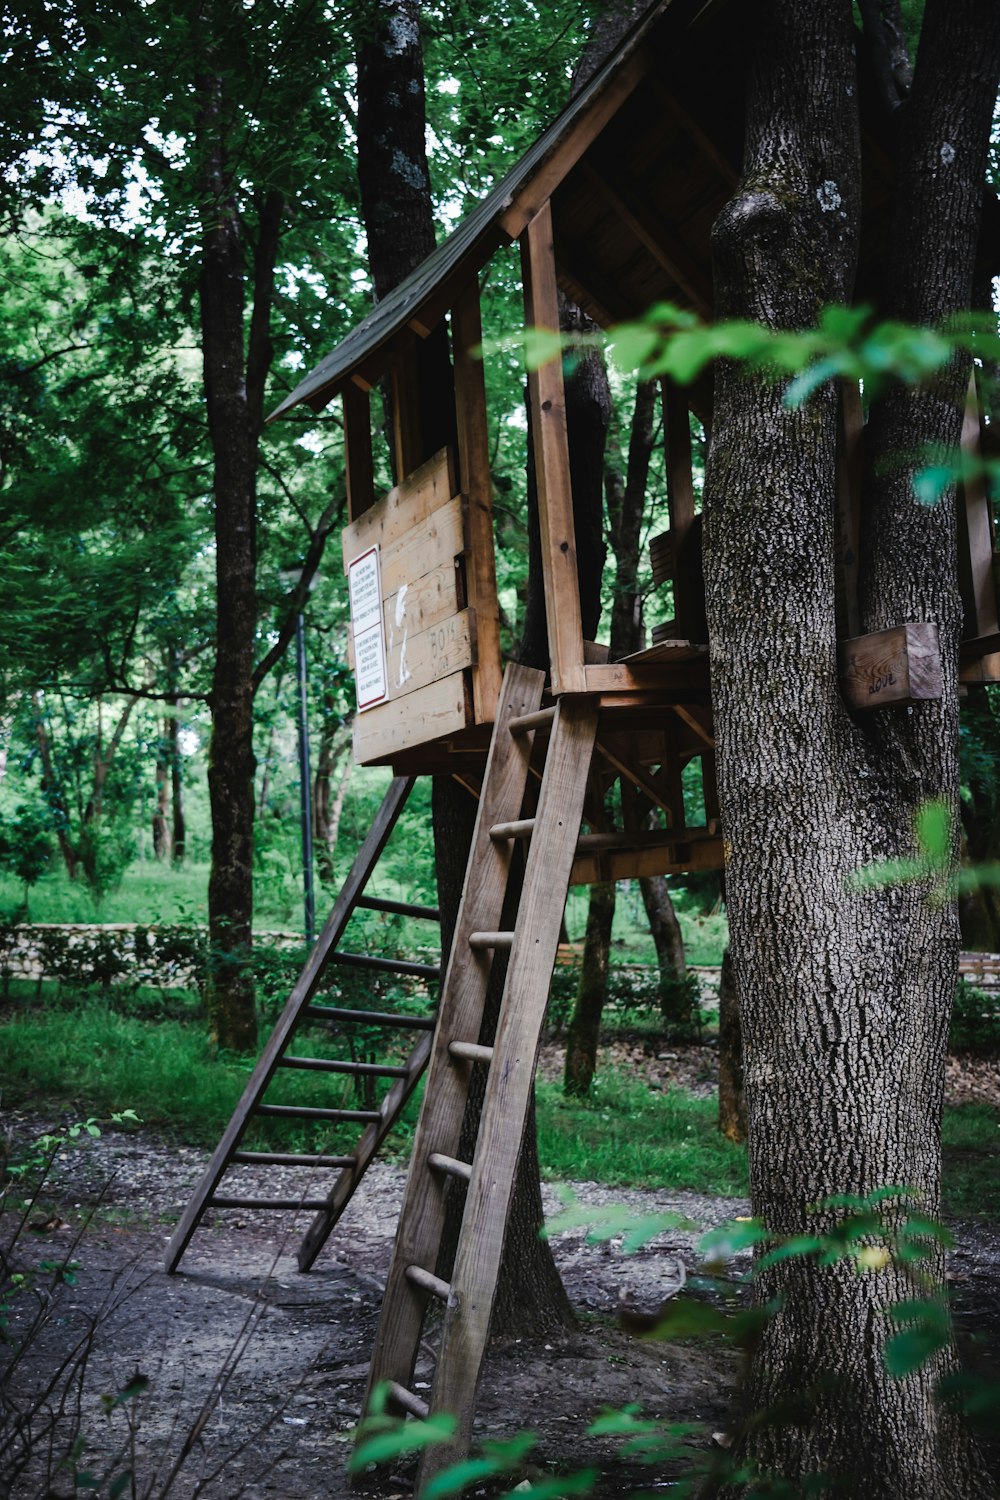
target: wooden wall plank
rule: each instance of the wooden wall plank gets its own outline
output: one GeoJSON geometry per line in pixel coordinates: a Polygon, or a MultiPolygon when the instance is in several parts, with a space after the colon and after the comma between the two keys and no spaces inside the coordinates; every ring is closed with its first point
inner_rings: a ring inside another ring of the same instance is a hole
{"type": "MultiPolygon", "coordinates": [[[[586,685],[566,421],[565,398],[561,361],[556,359],[529,373],[528,386],[538,497],[545,598],[553,693],[584,692],[586,685]]],[[[560,326],[554,253],[551,206],[547,201],[528,227],[522,241],[522,268],[527,326],[555,330],[560,326]]]]}
{"type": "Polygon", "coordinates": [[[370,403],[369,395],[350,382],[343,390],[345,470],[349,517],[353,521],[372,506],[374,499],[374,487],[370,403]]]}
{"type": "Polygon", "coordinates": [[[458,672],[392,701],[355,715],[353,723],[354,757],[359,764],[369,764],[430,740],[462,732],[470,721],[464,672],[458,672]]]}
{"type": "Polygon", "coordinates": [[[404,585],[412,584],[466,551],[465,507],[460,497],[455,497],[417,526],[410,529],[381,551],[381,572],[383,600],[393,595],[404,585]]]}
{"type": "Polygon", "coordinates": [[[435,568],[413,583],[405,584],[384,599],[384,623],[387,648],[391,648],[396,635],[404,629],[411,637],[459,612],[462,607],[459,588],[458,566],[453,558],[435,568]]]}
{"type": "Polygon", "coordinates": [[[458,490],[451,456],[448,448],[443,448],[366,510],[364,514],[344,529],[342,536],[345,572],[349,561],[375,544],[386,546],[456,496],[458,490]]]}
{"type": "Polygon", "coordinates": [[[466,563],[466,598],[475,612],[478,634],[478,661],[471,681],[476,722],[494,722],[502,679],[499,614],[494,542],[491,472],[483,360],[478,353],[482,340],[478,279],[474,276],[457,298],[452,313],[452,328],[460,486],[468,505],[468,531],[469,551],[466,563]]]}
{"type": "Polygon", "coordinates": [[[415,635],[399,631],[391,645],[387,640],[387,667],[388,697],[390,701],[407,696],[421,687],[475,664],[476,657],[476,619],[474,611],[466,609],[415,635]]]}

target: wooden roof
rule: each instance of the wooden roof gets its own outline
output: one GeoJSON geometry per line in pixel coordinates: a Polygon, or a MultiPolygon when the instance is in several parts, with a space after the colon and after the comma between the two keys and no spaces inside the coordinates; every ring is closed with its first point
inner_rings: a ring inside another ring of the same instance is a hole
{"type": "Polygon", "coordinates": [[[716,39],[694,48],[684,44],[685,31],[710,29],[725,0],[655,0],[600,69],[485,200],[278,405],[270,421],[304,402],[319,411],[360,371],[367,386],[380,378],[397,339],[412,327],[424,332],[445,312],[456,289],[481,269],[500,245],[517,237],[544,201],[552,195],[561,272],[567,291],[602,323],[643,311],[655,297],[666,297],[707,310],[709,275],[704,255],[708,227],[736,179],[741,150],[741,118],[734,133],[724,118],[728,68],[722,67],[716,39]],[[664,251],[664,214],[677,221],[676,244],[664,251]],[[693,52],[706,60],[697,79],[690,66],[693,52]],[[691,114],[691,107],[710,118],[707,127],[691,114]],[[650,175],[658,177],[657,191],[651,192],[650,175]]]}
{"type": "MultiPolygon", "coordinates": [[[[605,63],[497,187],[407,279],[379,304],[274,410],[272,420],[304,401],[318,412],[352,379],[368,389],[383,376],[401,342],[427,334],[500,245],[519,236],[547,199],[551,201],[556,262],[561,288],[599,323],[607,325],[640,316],[655,301],[670,301],[712,317],[711,226],[737,183],[743,155],[745,71],[751,8],[732,0],[655,0],[605,63]]],[[[891,163],[885,144],[887,124],[862,65],[863,213],[865,221],[857,293],[862,300],[873,293],[871,273],[880,261],[886,231],[891,163]]],[[[995,195],[989,192],[980,248],[994,270],[1000,262],[1000,220],[995,195]]]]}

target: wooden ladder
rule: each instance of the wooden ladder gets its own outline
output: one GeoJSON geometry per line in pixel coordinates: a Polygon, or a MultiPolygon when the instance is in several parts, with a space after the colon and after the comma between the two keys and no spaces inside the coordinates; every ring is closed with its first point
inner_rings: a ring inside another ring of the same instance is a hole
{"type": "Polygon", "coordinates": [[[597,710],[591,700],[563,698],[557,707],[540,711],[543,675],[523,667],[509,666],[505,675],[451,953],[442,990],[427,1082],[371,1366],[364,1410],[369,1410],[373,1391],[388,1382],[388,1409],[419,1417],[438,1412],[454,1413],[458,1423],[454,1441],[424,1451],[419,1482],[463,1455],[470,1440],[477,1380],[487,1337],[522,1137],[530,1103],[538,1047],[595,742],[597,710]],[[425,1312],[432,1298],[444,1304],[442,1332],[429,1402],[414,1394],[412,1383],[425,1312]],[[445,1220],[447,1178],[465,1179],[468,1189],[452,1278],[445,1282],[434,1273],[445,1220]],[[490,1065],[478,1137],[472,1163],[457,1159],[472,1067],[476,1062],[490,1065]],[[493,1047],[479,1043],[492,954],[505,948],[511,953],[493,1047]],[[531,840],[514,931],[498,931],[516,840],[531,840]],[[521,817],[535,734],[549,725],[552,729],[534,818],[521,817]]]}
{"type": "Polygon", "coordinates": [[[412,788],[414,777],[393,780],[326,923],[315,944],[251,1076],[227,1128],[170,1241],[164,1262],[168,1274],[174,1272],[205,1212],[212,1208],[314,1210],[316,1215],[298,1251],[299,1269],[308,1271],[420,1079],[430,1054],[435,1015],[407,1015],[313,1004],[313,999],[329,963],[393,972],[428,980],[439,978],[439,966],[341,950],[338,946],[353,913],[359,908],[438,921],[436,909],[363,895],[412,788]],[[398,1066],[292,1055],[287,1052],[300,1022],[336,1025],[378,1025],[423,1033],[409,1057],[398,1066]],[[266,1103],[263,1098],[279,1067],[304,1069],[319,1073],[392,1078],[392,1084],[375,1109],[355,1109],[266,1103]],[[366,1127],[350,1156],[239,1150],[240,1142],[254,1118],[273,1117],[334,1124],[354,1121],[366,1127]],[[241,1164],[304,1168],[314,1172],[336,1167],[339,1176],[324,1197],[276,1198],[236,1196],[218,1192],[228,1167],[241,1164]]]}

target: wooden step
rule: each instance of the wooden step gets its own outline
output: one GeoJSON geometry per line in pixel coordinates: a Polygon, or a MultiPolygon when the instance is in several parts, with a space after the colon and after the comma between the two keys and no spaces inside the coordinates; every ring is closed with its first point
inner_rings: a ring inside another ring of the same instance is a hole
{"type": "Polygon", "coordinates": [[[321,1005],[309,1005],[303,1013],[307,1019],[328,1023],[360,1023],[398,1029],[433,1030],[435,1023],[434,1015],[423,1016],[409,1015],[400,1013],[371,1011],[321,1005]]]}
{"type": "Polygon", "coordinates": [[[448,1044],[448,1052],[454,1058],[475,1062],[488,1063],[492,1061],[494,1049],[489,1046],[458,1040],[454,1040],[448,1044]]]}
{"type": "Polygon", "coordinates": [[[300,1199],[255,1198],[228,1196],[212,1196],[206,1206],[218,1209],[251,1209],[285,1211],[314,1211],[323,1207],[326,1200],[300,1199]]]}
{"type": "Polygon", "coordinates": [[[490,828],[489,833],[491,840],[498,843],[503,841],[530,837],[535,825],[535,818],[528,818],[515,820],[497,824],[490,828]]]}
{"type": "Polygon", "coordinates": [[[431,980],[440,978],[440,966],[420,962],[391,958],[348,951],[338,951],[329,955],[329,962],[342,966],[369,969],[431,980]]]}
{"type": "Polygon", "coordinates": [[[361,1076],[402,1078],[407,1076],[408,1070],[403,1066],[363,1063],[350,1060],[335,1060],[287,1055],[280,1060],[280,1067],[361,1076]]]}
{"type": "Polygon", "coordinates": [[[352,1166],[355,1160],[354,1156],[312,1155],[289,1153],[238,1150],[232,1157],[233,1163],[303,1167],[337,1167],[352,1166]]]}
{"type": "Polygon", "coordinates": [[[406,1277],[409,1282],[420,1290],[427,1292],[443,1302],[447,1303],[451,1289],[447,1282],[417,1265],[411,1265],[406,1268],[406,1277]]]}
{"type": "Polygon", "coordinates": [[[555,706],[515,716],[508,721],[507,727],[512,735],[519,736],[540,728],[550,727],[554,721],[556,713],[555,706]]]}
{"type": "Polygon", "coordinates": [[[432,1152],[428,1157],[428,1166],[433,1170],[439,1171],[460,1180],[470,1181],[472,1170],[471,1164],[442,1153],[432,1152]]]}
{"type": "Polygon", "coordinates": [[[429,1413],[429,1404],[397,1382],[391,1380],[388,1384],[389,1402],[408,1414],[420,1420],[425,1420],[429,1413]]]}
{"type": "Polygon", "coordinates": [[[440,922],[440,912],[438,908],[402,902],[385,898],[363,896],[355,903],[358,908],[384,913],[406,916],[410,918],[440,922]]]}
{"type": "Polygon", "coordinates": [[[377,1110],[368,1110],[298,1105],[280,1105],[262,1104],[255,1107],[254,1114],[267,1117],[321,1121],[355,1122],[360,1123],[381,1120],[381,1113],[377,1110]]]}
{"type": "Polygon", "coordinates": [[[509,950],[513,942],[514,936],[513,931],[474,931],[469,936],[468,942],[470,947],[475,950],[509,950]]]}

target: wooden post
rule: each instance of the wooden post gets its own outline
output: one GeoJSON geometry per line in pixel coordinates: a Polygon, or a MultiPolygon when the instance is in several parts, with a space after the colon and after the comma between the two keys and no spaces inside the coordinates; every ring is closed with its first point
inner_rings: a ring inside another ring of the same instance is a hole
{"type": "MultiPolygon", "coordinates": [[[[528,397],[534,449],[552,691],[557,694],[586,691],[586,680],[571,488],[562,362],[557,358],[528,374],[528,397]]],[[[547,200],[525,231],[522,241],[522,269],[527,326],[557,331],[559,318],[551,207],[547,200]]]]}
{"type": "Polygon", "coordinates": [[[680,639],[692,640],[701,634],[696,628],[699,613],[697,596],[699,569],[694,568],[687,544],[695,521],[689,410],[686,395],[671,380],[665,379],[661,383],[666,444],[667,477],[675,619],[680,639]]]}
{"type": "Polygon", "coordinates": [[[494,721],[502,678],[499,620],[484,372],[481,356],[471,353],[481,345],[482,335],[478,280],[474,275],[456,300],[452,313],[453,350],[460,489],[468,502],[469,553],[466,560],[466,602],[475,612],[478,658],[472,676],[475,719],[477,723],[494,721]]]}
{"type": "Polygon", "coordinates": [[[398,484],[417,468],[428,455],[424,454],[421,424],[418,362],[414,338],[410,337],[404,344],[393,363],[391,372],[393,448],[395,467],[394,481],[398,484]]]}
{"type": "Polygon", "coordinates": [[[862,471],[864,418],[859,387],[856,382],[844,382],[840,385],[837,435],[835,540],[836,598],[838,635],[845,639],[861,635],[859,592],[860,502],[862,471]]]}
{"type": "Polygon", "coordinates": [[[997,594],[993,571],[993,539],[989,504],[981,468],[981,440],[979,407],[974,372],[970,378],[961,437],[962,457],[973,465],[961,488],[958,510],[959,558],[959,583],[963,601],[965,620],[964,635],[967,639],[991,635],[998,630],[997,594]]]}
{"type": "Polygon", "coordinates": [[[343,390],[345,473],[349,517],[352,522],[374,503],[374,486],[370,407],[370,398],[368,393],[350,381],[343,390]]]}

